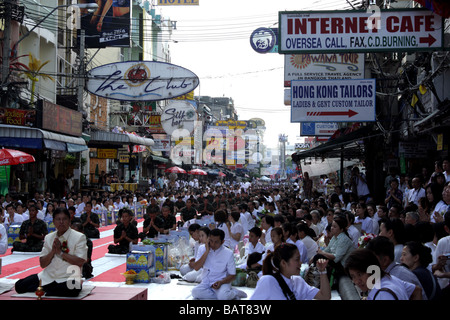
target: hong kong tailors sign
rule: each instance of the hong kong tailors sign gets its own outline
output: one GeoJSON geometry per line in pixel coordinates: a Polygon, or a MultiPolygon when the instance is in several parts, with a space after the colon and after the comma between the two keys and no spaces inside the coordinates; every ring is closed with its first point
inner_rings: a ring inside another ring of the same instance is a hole
{"type": "Polygon", "coordinates": [[[199,79],[194,73],[187,69],[169,63],[148,61],[131,61],[129,62],[124,62],[108,64],[92,69],[88,73],[87,90],[96,95],[110,99],[128,101],[153,101],[171,99],[188,93],[194,90],[199,84],[199,79]]]}
{"type": "Polygon", "coordinates": [[[410,51],[441,50],[443,46],[444,19],[428,10],[420,9],[379,10],[376,6],[377,10],[325,11],[279,12],[279,50],[280,54],[339,52],[366,52],[389,51],[410,51]]]}
{"type": "Polygon", "coordinates": [[[291,83],[291,122],[358,122],[375,121],[375,98],[376,96],[375,79],[347,79],[345,80],[293,80],[291,83]]]}

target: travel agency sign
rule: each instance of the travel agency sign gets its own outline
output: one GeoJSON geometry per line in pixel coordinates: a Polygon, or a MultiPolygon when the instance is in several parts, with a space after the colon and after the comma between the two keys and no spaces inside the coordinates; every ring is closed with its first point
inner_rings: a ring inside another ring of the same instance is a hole
{"type": "Polygon", "coordinates": [[[171,99],[184,95],[194,90],[199,84],[199,78],[190,70],[169,63],[150,61],[132,61],[128,62],[111,63],[92,69],[88,72],[87,90],[96,95],[109,99],[129,101],[153,101],[171,99]]]}
{"type": "Polygon", "coordinates": [[[375,6],[373,10],[329,11],[279,12],[279,50],[280,54],[342,52],[370,52],[439,50],[443,49],[443,41],[444,19],[440,16],[426,9],[397,9],[381,10],[375,6]]]}

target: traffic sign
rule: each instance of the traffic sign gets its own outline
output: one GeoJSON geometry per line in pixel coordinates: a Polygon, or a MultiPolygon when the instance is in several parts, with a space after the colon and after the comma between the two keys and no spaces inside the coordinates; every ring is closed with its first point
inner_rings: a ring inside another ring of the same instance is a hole
{"type": "Polygon", "coordinates": [[[426,9],[390,9],[388,10],[379,10],[377,15],[370,11],[355,10],[347,11],[311,11],[279,12],[279,50],[280,54],[342,52],[372,52],[442,50],[443,44],[444,18],[426,9]]]}
{"type": "Polygon", "coordinates": [[[375,83],[375,79],[350,79],[346,80],[295,80],[291,81],[291,122],[362,122],[375,121],[375,103],[376,99],[375,83]]]}

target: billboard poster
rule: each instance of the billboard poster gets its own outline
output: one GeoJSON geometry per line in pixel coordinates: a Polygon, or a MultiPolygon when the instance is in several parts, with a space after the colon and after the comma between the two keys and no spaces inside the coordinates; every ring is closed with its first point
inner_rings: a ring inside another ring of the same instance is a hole
{"type": "MultiPolygon", "coordinates": [[[[81,9],[81,29],[85,30],[85,48],[91,48],[120,47],[130,47],[130,34],[131,30],[130,23],[131,11],[130,0],[88,0],[88,2],[97,3],[98,7],[94,12],[89,12],[85,9],[81,9]]],[[[80,30],[78,30],[78,39],[80,36],[80,30]]]]}

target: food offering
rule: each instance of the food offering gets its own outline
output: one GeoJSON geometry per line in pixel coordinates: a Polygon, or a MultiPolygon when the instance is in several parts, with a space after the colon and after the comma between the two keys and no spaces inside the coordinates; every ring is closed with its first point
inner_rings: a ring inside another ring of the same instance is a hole
{"type": "Polygon", "coordinates": [[[122,273],[126,280],[126,284],[129,285],[134,284],[135,280],[138,275],[134,270],[128,270],[124,273],[122,273]]]}

